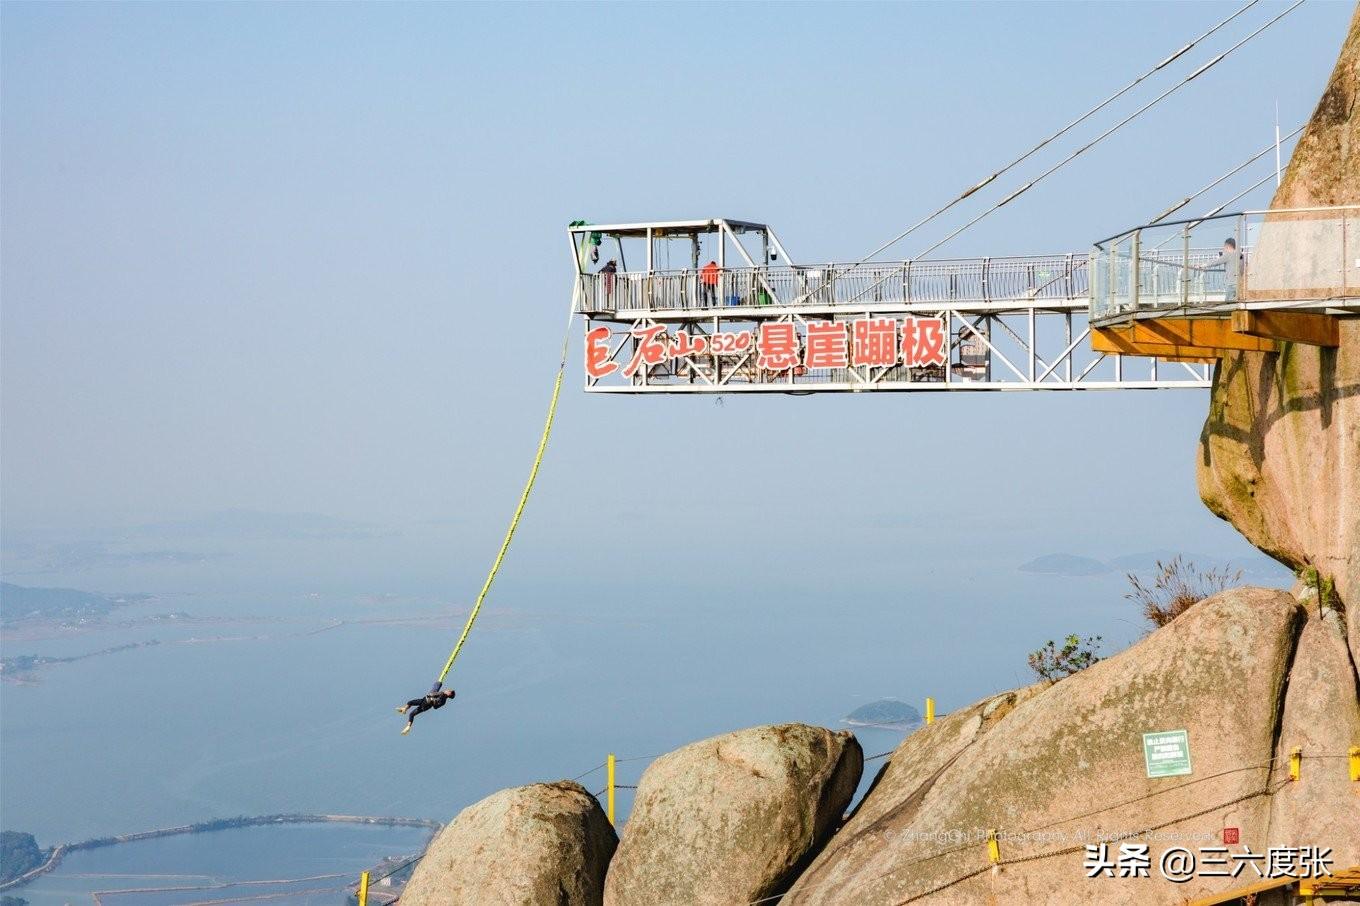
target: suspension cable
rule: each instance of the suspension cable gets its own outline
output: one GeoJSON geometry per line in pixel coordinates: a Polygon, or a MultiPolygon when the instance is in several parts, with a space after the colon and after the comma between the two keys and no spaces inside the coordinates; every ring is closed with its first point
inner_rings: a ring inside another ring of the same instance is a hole
{"type": "MultiPolygon", "coordinates": [[[[1148,222],[1149,226],[1154,225],[1168,217],[1188,204],[1196,198],[1213,189],[1232,176],[1246,168],[1278,146],[1273,142],[1239,165],[1197,191],[1187,196],[1148,222]]],[[[1301,132],[1305,126],[1301,125],[1283,138],[1279,142],[1288,141],[1301,132]]]]}
{"type": "Polygon", "coordinates": [[[1117,91],[981,181],[966,190],[948,203],[869,253],[852,266],[858,267],[913,233],[920,228],[960,203],[1118,99],[1148,78],[1172,63],[1254,6],[1260,0],[1250,0],[1245,5],[1153,66],[1117,91]]]}
{"type": "Polygon", "coordinates": [[[1219,214],[1227,207],[1251,192],[1259,188],[1275,176],[1273,172],[1267,175],[1254,184],[1206,213],[1199,219],[1187,224],[1184,229],[1188,230],[1219,214]]]}
{"type": "Polygon", "coordinates": [[[1182,80],[1053,166],[1011,193],[995,204],[922,252],[917,257],[922,258],[944,245],[983,219],[1017,198],[1042,181],[1116,132],[1148,110],[1209,70],[1271,26],[1301,6],[1306,0],[1297,0],[1290,6],[1269,20],[1220,54],[1198,68],[1182,80]]]}

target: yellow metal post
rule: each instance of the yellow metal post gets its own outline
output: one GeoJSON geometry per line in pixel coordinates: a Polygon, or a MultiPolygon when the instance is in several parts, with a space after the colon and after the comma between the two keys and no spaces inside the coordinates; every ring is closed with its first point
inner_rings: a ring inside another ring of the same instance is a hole
{"type": "Polygon", "coordinates": [[[929,724],[933,723],[935,716],[935,702],[933,698],[927,697],[925,700],[925,723],[929,724]]]}
{"type": "Polygon", "coordinates": [[[616,757],[612,752],[607,756],[607,816],[610,823],[614,825],[615,817],[615,779],[616,757]]]}
{"type": "Polygon", "coordinates": [[[995,865],[1000,864],[999,842],[997,836],[997,831],[994,829],[989,829],[987,839],[988,857],[991,864],[995,865]]]}
{"type": "Polygon", "coordinates": [[[370,875],[369,871],[364,871],[361,875],[358,891],[358,906],[367,906],[370,875]]]}
{"type": "Polygon", "coordinates": [[[1349,748],[1349,775],[1352,782],[1360,781],[1360,746],[1349,748]]]}
{"type": "Polygon", "coordinates": [[[1302,759],[1301,747],[1295,747],[1290,751],[1289,772],[1291,781],[1299,781],[1301,772],[1301,757],[1302,759]]]}

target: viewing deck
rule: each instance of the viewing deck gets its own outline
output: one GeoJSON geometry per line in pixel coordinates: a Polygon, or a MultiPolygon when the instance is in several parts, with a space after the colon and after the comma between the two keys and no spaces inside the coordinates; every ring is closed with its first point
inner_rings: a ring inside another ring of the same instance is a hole
{"type": "Polygon", "coordinates": [[[1096,244],[1091,256],[1091,322],[1095,349],[1128,354],[1151,353],[1187,360],[1211,361],[1230,350],[1274,351],[1279,340],[1331,347],[1338,344],[1337,318],[1360,314],[1360,205],[1247,212],[1137,227],[1096,244]]]}

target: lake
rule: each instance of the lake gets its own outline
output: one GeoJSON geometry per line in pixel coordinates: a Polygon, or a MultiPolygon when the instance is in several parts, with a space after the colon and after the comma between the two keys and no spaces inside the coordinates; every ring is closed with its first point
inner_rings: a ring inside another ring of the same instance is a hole
{"type": "Polygon", "coordinates": [[[356,882],[360,873],[385,857],[410,854],[422,850],[430,833],[424,829],[328,824],[244,828],[139,841],[69,854],[57,870],[14,892],[36,906],[58,906],[95,901],[106,906],[155,906],[256,897],[306,906],[336,906],[345,900],[345,887],[356,882]]]}
{"type": "MultiPolygon", "coordinates": [[[[1017,573],[1014,553],[949,549],[944,541],[886,597],[898,564],[836,551],[841,568],[830,570],[793,549],[763,555],[760,586],[713,581],[714,573],[656,574],[648,557],[574,571],[564,564],[545,579],[511,572],[504,577],[450,679],[459,697],[439,712],[423,715],[407,738],[394,706],[426,691],[460,629],[465,610],[424,589],[357,582],[364,593],[322,585],[313,591],[257,574],[251,588],[238,569],[217,576],[123,575],[119,584],[82,581],[83,587],[156,591],[162,599],[117,611],[114,628],[6,641],[6,654],[74,655],[152,638],[161,644],[42,669],[35,685],[0,684],[0,824],[36,835],[41,846],[239,815],[281,813],[391,815],[448,820],[466,806],[504,787],[579,776],[592,792],[602,789],[605,756],[619,754],[619,784],[635,784],[650,757],[714,734],[758,724],[799,721],[834,727],[855,707],[888,696],[914,702],[933,694],[942,713],[1030,681],[1024,651],[1073,630],[1103,634],[1112,652],[1142,633],[1118,573],[1077,579],[1017,573]],[[167,610],[188,612],[193,622],[144,622],[167,610]],[[173,595],[176,586],[211,590],[173,595]]],[[[222,836],[154,843],[142,857],[111,850],[78,858],[115,860],[109,869],[256,879],[308,875],[327,840],[357,840],[329,827],[321,837],[283,834],[269,851],[285,862],[250,863],[257,843],[242,842],[232,870],[193,868],[176,854],[222,836]]],[[[899,732],[858,729],[867,755],[891,750],[902,737],[899,732]]],[[[411,843],[399,833],[374,843],[400,850],[411,843]]],[[[622,821],[631,805],[631,790],[617,797],[622,821]]],[[[736,562],[723,567],[730,577],[750,572],[736,562]]],[[[320,553],[314,574],[329,575],[320,553]]],[[[867,767],[862,789],[882,762],[867,767]]]]}

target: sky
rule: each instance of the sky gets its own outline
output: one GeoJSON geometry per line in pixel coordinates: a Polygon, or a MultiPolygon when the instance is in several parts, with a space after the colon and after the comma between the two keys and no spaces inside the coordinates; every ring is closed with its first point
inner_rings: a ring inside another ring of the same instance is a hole
{"type": "MultiPolygon", "coordinates": [[[[528,468],[548,397],[573,274],[565,224],[725,216],[771,223],[798,260],[855,260],[1224,18],[1235,4],[76,4],[8,2],[0,10],[0,517],[11,579],[109,590],[272,589],[428,594],[466,603],[480,583],[528,468]],[[105,565],[14,576],[15,551],[36,544],[175,548],[222,527],[224,511],[250,521],[332,519],[348,541],[301,551],[272,543],[267,529],[215,541],[224,557],[168,578],[105,565]]],[[[1207,392],[946,394],[712,398],[587,396],[575,342],[567,391],[535,498],[497,594],[507,606],[550,599],[563,607],[645,611],[703,601],[755,636],[773,619],[798,632],[796,601],[869,614],[909,593],[917,576],[1007,576],[1022,561],[1059,550],[1105,559],[1155,548],[1246,558],[1250,549],[1197,501],[1193,463],[1207,392]]],[[[1195,82],[938,253],[961,256],[1084,252],[1093,241],[1145,221],[1270,143],[1277,109],[1286,133],[1309,116],[1325,83],[1353,8],[1311,0],[1195,82]]],[[[1264,1],[1139,90],[896,249],[902,258],[923,249],[1285,8],[1264,1]]],[[[997,602],[991,652],[1047,631],[1025,607],[997,602]]],[[[954,634],[973,624],[972,610],[921,604],[934,631],[954,634]]],[[[1196,205],[1208,209],[1269,172],[1266,160],[1196,205]]],[[[1269,187],[1238,204],[1263,207],[1269,187]]]]}

